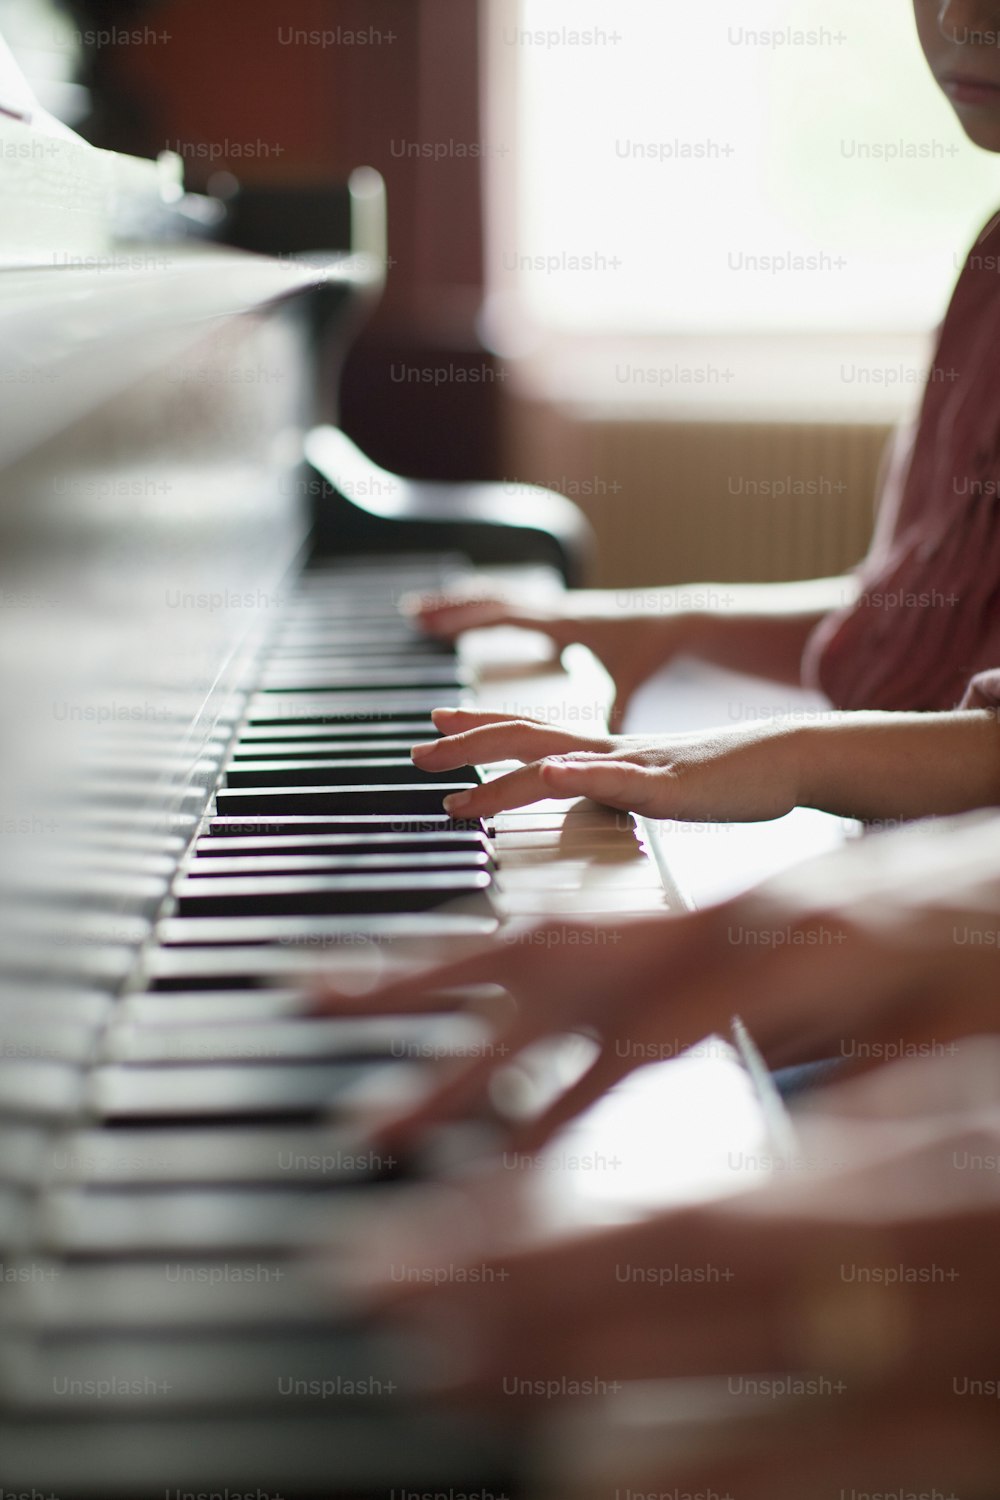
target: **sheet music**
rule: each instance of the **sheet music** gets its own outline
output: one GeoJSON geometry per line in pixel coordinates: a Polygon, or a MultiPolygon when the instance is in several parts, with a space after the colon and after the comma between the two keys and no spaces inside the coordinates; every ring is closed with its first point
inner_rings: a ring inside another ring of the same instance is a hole
{"type": "Polygon", "coordinates": [[[0,113],[28,125],[41,134],[82,142],[80,137],[42,107],[4,38],[0,34],[0,113]]]}
{"type": "Polygon", "coordinates": [[[116,241],[165,203],[175,202],[183,193],[181,158],[166,152],[155,162],[97,149],[54,117],[39,102],[11,50],[0,35],[0,267],[40,265],[99,267],[107,263],[116,241]]]}

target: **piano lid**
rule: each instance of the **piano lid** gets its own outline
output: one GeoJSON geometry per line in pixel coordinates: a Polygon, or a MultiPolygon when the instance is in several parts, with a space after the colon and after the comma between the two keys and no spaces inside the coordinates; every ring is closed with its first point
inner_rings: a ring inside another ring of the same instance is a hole
{"type": "Polygon", "coordinates": [[[369,255],[336,254],[304,261],[254,256],[183,237],[191,231],[202,234],[224,211],[214,200],[184,194],[182,159],[166,151],[154,162],[95,148],[44,111],[0,36],[0,410],[0,469],[82,416],[124,392],[198,342],[215,323],[322,286],[367,291],[381,283],[382,269],[369,255]]]}
{"type": "Polygon", "coordinates": [[[323,266],[268,259],[214,246],[171,243],[121,244],[105,255],[53,262],[47,267],[0,269],[0,397],[5,418],[0,426],[0,468],[95,408],[111,400],[204,339],[214,326],[285,298],[337,282],[351,283],[363,274],[363,263],[344,255],[323,266]]]}
{"type": "Polygon", "coordinates": [[[370,254],[274,259],[179,236],[208,217],[187,212],[178,161],[146,162],[97,150],[54,122],[0,76],[0,876],[0,974],[21,981],[59,978],[113,988],[127,975],[165,891],[164,859],[176,857],[208,800],[254,654],[280,608],[286,576],[306,542],[310,495],[300,476],[305,431],[312,416],[313,332],[307,304],[322,288],[338,316],[380,283],[385,268],[370,254]]]}

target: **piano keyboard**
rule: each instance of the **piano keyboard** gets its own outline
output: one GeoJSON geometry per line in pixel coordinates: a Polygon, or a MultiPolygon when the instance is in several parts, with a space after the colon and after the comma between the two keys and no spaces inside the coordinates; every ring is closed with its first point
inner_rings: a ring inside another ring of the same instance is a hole
{"type": "Polygon", "coordinates": [[[0,984],[0,1450],[7,1489],[134,1500],[184,1489],[269,1490],[287,1497],[385,1492],[395,1486],[503,1491],[516,1467],[517,1445],[499,1428],[425,1409],[407,1388],[407,1367],[357,1322],[337,1286],[338,1257],[354,1255],[374,1214],[419,1169],[376,1157],[364,1144],[364,1119],[428,1089],[440,1069],[484,1040],[484,1026],[450,993],[430,1016],[328,1019],[309,1013],[309,987],[318,972],[346,978],[456,953],[512,916],[662,909],[665,892],[629,821],[595,808],[547,804],[497,818],[491,827],[445,816],[441,798],[481,779],[478,767],[438,777],[413,767],[409,745],[435,734],[429,711],[442,703],[569,702],[607,692],[599,674],[574,678],[536,664],[519,680],[417,636],[397,612],[402,592],[442,585],[446,564],[409,558],[308,569],[255,664],[255,686],[197,752],[219,778],[212,802],[193,793],[165,831],[138,801],[133,820],[120,812],[119,787],[155,756],[147,736],[97,737],[93,777],[115,783],[116,837],[79,817],[78,859],[37,873],[48,923],[6,951],[9,971],[0,984]],[[88,911],[65,905],[71,957],[91,956],[71,982],[60,952],[45,960],[61,890],[86,893],[96,941],[88,948],[88,911]]]}

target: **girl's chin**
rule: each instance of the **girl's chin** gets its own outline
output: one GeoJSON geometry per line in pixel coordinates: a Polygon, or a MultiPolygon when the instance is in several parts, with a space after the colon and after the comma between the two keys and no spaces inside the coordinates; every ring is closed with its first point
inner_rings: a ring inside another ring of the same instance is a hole
{"type": "Polygon", "coordinates": [[[988,111],[980,107],[974,109],[958,107],[956,112],[966,135],[977,146],[990,152],[1000,152],[1000,108],[993,108],[988,111]]]}

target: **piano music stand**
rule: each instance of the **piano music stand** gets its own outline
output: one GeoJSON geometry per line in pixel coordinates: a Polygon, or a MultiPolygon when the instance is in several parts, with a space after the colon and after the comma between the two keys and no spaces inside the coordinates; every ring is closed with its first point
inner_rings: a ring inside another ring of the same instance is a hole
{"type": "MultiPolygon", "coordinates": [[[[378,467],[340,430],[336,410],[343,360],[351,341],[345,334],[343,303],[334,310],[321,291],[312,298],[316,385],[333,411],[333,421],[312,435],[308,456],[315,475],[306,492],[315,498],[314,533],[317,552],[374,552],[385,546],[388,530],[393,551],[459,551],[479,566],[532,562],[552,566],[568,586],[581,586],[587,577],[593,549],[592,530],[580,510],[567,497],[539,486],[492,483],[441,482],[405,479],[378,467]],[[336,340],[331,336],[336,315],[336,340]]],[[[346,331],[355,335],[379,301],[387,265],[385,184],[380,174],[368,166],[354,170],[346,183],[241,187],[230,197],[222,238],[239,248],[282,258],[322,259],[339,252],[367,258],[376,272],[369,293],[352,304],[346,331]]]]}

